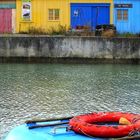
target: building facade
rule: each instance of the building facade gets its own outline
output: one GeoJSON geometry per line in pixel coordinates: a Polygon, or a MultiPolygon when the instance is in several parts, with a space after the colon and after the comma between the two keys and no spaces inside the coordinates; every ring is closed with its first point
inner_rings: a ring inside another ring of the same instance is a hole
{"type": "Polygon", "coordinates": [[[139,27],[140,19],[140,0],[81,0],[83,1],[77,0],[22,0],[0,0],[0,33],[14,33],[25,32],[32,28],[32,27],[40,29],[44,31],[51,29],[55,29],[60,25],[65,26],[68,28],[70,27],[74,29],[80,26],[88,26],[95,30],[95,25],[104,24],[115,24],[119,33],[127,33],[125,32],[134,33],[140,33],[140,25],[139,27]]]}
{"type": "Polygon", "coordinates": [[[51,28],[57,28],[58,25],[62,25],[67,27],[68,28],[70,27],[75,28],[80,25],[81,26],[90,26],[94,29],[97,24],[102,24],[106,23],[108,24],[113,23],[113,0],[81,0],[83,1],[77,0],[28,0],[16,0],[17,9],[16,24],[16,32],[22,32],[27,31],[31,28],[33,27],[37,28],[41,28],[45,31],[51,28]]]}
{"type": "Polygon", "coordinates": [[[114,23],[116,26],[118,32],[121,33],[127,33],[127,32],[135,34],[138,33],[140,33],[140,0],[114,0],[114,23]]]}
{"type": "Polygon", "coordinates": [[[0,33],[15,33],[16,31],[16,16],[15,18],[16,14],[16,0],[0,0],[0,33]]]}

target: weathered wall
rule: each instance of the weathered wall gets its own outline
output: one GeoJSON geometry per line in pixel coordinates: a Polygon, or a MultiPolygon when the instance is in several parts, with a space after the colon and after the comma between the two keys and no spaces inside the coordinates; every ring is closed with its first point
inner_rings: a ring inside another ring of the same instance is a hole
{"type": "MultiPolygon", "coordinates": [[[[38,58],[36,59],[43,58],[55,58],[59,59],[62,58],[65,60],[64,58],[70,58],[68,59],[78,58],[76,59],[83,58],[95,60],[101,59],[99,60],[113,60],[111,61],[118,60],[136,60],[137,64],[138,63],[140,62],[140,39],[138,38],[107,38],[85,37],[57,37],[35,36],[24,36],[20,37],[16,36],[13,36],[9,37],[0,37],[0,57],[2,58],[6,58],[10,59],[15,58],[38,58]]],[[[30,61],[30,59],[27,60],[30,61]]]]}

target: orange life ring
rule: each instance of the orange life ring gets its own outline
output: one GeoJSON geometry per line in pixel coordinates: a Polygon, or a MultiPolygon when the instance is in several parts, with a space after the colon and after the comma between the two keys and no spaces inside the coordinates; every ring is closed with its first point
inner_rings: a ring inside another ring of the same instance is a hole
{"type": "Polygon", "coordinates": [[[140,115],[138,114],[129,113],[119,112],[97,112],[92,113],[83,115],[77,116],[71,119],[69,123],[71,129],[76,132],[79,133],[84,134],[89,136],[102,137],[106,137],[110,138],[117,137],[121,137],[129,135],[132,132],[136,130],[136,131],[140,131],[140,115]],[[119,122],[119,121],[121,117],[125,118],[129,121],[132,123],[128,125],[99,125],[96,123],[100,123],[119,122]]]}

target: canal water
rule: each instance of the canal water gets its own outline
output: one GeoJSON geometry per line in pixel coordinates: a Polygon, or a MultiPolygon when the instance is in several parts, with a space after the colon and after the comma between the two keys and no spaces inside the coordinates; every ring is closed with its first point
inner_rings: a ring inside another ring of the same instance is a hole
{"type": "Polygon", "coordinates": [[[135,113],[140,113],[140,65],[89,65],[81,64],[77,65],[63,64],[0,64],[0,139],[6,135],[12,128],[23,123],[29,119],[38,118],[40,119],[56,117],[62,117],[97,111],[127,111],[135,113]]]}

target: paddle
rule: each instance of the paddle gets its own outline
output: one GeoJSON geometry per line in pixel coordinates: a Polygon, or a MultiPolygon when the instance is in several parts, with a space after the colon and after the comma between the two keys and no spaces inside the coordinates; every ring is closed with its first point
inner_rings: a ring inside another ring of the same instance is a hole
{"type": "Polygon", "coordinates": [[[61,123],[48,124],[40,125],[28,126],[28,129],[31,129],[43,127],[56,126],[57,125],[68,124],[70,122],[59,122],[61,123]]]}
{"type": "Polygon", "coordinates": [[[69,116],[71,117],[67,117],[55,118],[46,119],[36,120],[28,120],[25,122],[27,125],[29,129],[31,129],[43,127],[53,126],[65,124],[68,124],[69,122],[69,118],[70,119],[74,116],[69,116]],[[50,124],[42,124],[34,125],[37,123],[41,122],[45,122],[58,121],[59,120],[68,120],[68,121],[59,122],[55,122],[50,124]]]}

